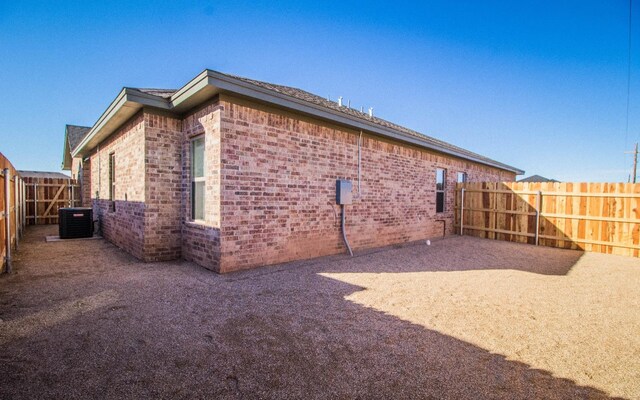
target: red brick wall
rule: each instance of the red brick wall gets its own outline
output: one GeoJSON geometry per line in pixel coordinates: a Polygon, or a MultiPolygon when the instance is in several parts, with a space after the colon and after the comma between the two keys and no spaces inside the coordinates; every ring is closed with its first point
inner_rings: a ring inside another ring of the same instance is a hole
{"type": "Polygon", "coordinates": [[[101,145],[85,164],[96,214],[101,219],[103,234],[109,240],[137,257],[147,261],[186,258],[214,271],[222,272],[345,252],[340,229],[340,208],[335,203],[335,181],[339,178],[352,180],[354,187],[354,204],[347,206],[347,232],[353,248],[357,250],[441,236],[444,226],[439,220],[446,220],[447,234],[452,233],[454,190],[458,172],[467,172],[470,181],[501,181],[515,179],[512,173],[444,156],[411,146],[395,143],[366,133],[362,134],[361,191],[358,195],[358,131],[223,95],[190,113],[181,120],[146,110],[137,114],[101,145]],[[191,140],[200,135],[205,136],[206,205],[204,221],[190,221],[191,164],[191,140]],[[435,168],[447,169],[446,212],[435,214],[435,168]],[[116,154],[116,206],[113,212],[108,197],[109,155],[116,154]]]}
{"type": "Polygon", "coordinates": [[[81,170],[82,158],[78,157],[72,159],[71,168],[70,170],[71,178],[79,181],[81,178],[81,174],[80,176],[81,170]]]}
{"type": "Polygon", "coordinates": [[[145,258],[144,245],[145,185],[145,121],[142,113],[138,113],[99,146],[101,147],[90,156],[91,174],[91,197],[93,201],[94,217],[99,219],[103,236],[108,240],[141,260],[145,258]],[[112,203],[109,199],[109,157],[111,153],[115,154],[116,166],[115,212],[112,203]]]}
{"type": "Polygon", "coordinates": [[[71,178],[76,181],[79,186],[80,187],[75,190],[79,190],[79,193],[74,191],[74,195],[77,200],[80,200],[75,202],[74,206],[79,207],[83,207],[85,203],[91,204],[89,201],[90,197],[86,197],[87,201],[85,201],[83,186],[84,173],[83,172],[83,162],[81,157],[72,158],[71,168],[70,170],[71,178]]]}
{"type": "Polygon", "coordinates": [[[144,111],[144,131],[146,159],[144,181],[146,189],[145,194],[144,227],[144,261],[157,261],[177,259],[181,257],[181,225],[182,177],[181,156],[182,124],[181,120],[144,111]]]}
{"type": "Polygon", "coordinates": [[[81,193],[81,207],[92,207],[92,196],[91,189],[92,191],[91,180],[91,163],[90,158],[89,160],[82,162],[81,173],[79,181],[81,193]]]}
{"type": "MultiPolygon", "coordinates": [[[[358,132],[224,96],[222,100],[222,187],[221,272],[345,252],[340,229],[340,208],[335,203],[335,181],[339,178],[352,180],[357,198],[358,132]]],[[[458,171],[467,172],[470,180],[500,181],[514,179],[514,174],[448,157],[417,148],[389,142],[364,133],[362,143],[362,195],[347,207],[347,232],[353,249],[357,250],[441,236],[444,226],[435,219],[444,219],[447,224],[447,233],[452,233],[454,190],[458,171]],[[435,213],[435,171],[437,167],[447,169],[446,213],[435,213]]]]}
{"type": "Polygon", "coordinates": [[[183,119],[182,154],[182,168],[183,196],[182,253],[184,258],[210,269],[220,272],[220,190],[220,118],[221,108],[215,100],[188,115],[183,119]],[[205,221],[192,222],[191,213],[191,170],[191,140],[202,135],[205,137],[205,191],[206,195],[205,214],[205,221]]]}

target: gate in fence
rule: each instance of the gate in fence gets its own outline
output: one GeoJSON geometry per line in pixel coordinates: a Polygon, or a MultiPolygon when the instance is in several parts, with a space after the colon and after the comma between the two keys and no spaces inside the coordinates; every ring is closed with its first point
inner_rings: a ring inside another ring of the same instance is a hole
{"type": "Polygon", "coordinates": [[[23,178],[25,183],[26,197],[26,221],[27,225],[58,224],[58,212],[59,208],[81,206],[81,196],[80,185],[74,180],[67,177],[55,177],[29,176],[23,173],[23,178]]]}

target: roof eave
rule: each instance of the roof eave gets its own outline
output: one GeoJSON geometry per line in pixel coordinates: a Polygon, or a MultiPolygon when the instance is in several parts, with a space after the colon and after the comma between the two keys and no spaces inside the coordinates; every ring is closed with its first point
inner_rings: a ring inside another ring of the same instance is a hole
{"type": "Polygon", "coordinates": [[[114,131],[142,108],[146,106],[168,110],[170,110],[169,101],[158,97],[129,88],[123,88],[107,109],[75,148],[71,150],[72,157],[85,157],[94,148],[105,139],[114,131]]]}

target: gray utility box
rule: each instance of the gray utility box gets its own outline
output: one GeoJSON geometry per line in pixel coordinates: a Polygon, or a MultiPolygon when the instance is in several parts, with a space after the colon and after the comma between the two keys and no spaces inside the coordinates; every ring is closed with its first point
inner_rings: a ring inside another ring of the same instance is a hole
{"type": "Polygon", "coordinates": [[[352,185],[351,181],[347,180],[340,180],[340,179],[336,181],[336,203],[340,205],[345,205],[352,204],[352,185]]]}

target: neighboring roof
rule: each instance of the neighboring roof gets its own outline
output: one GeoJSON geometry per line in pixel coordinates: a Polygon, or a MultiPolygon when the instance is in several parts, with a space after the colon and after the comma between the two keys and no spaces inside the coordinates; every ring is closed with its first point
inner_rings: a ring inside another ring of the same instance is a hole
{"type": "Polygon", "coordinates": [[[73,125],[66,125],[67,138],[70,148],[73,149],[79,144],[84,135],[92,128],[90,127],[79,126],[73,125]]]}
{"type": "Polygon", "coordinates": [[[559,182],[559,181],[552,179],[546,178],[539,175],[533,175],[519,180],[516,182],[559,182]]]}
{"type": "Polygon", "coordinates": [[[345,106],[341,106],[334,102],[297,88],[269,83],[222,73],[210,70],[205,70],[179,90],[124,88],[99,119],[74,152],[74,156],[84,156],[121,125],[143,107],[154,107],[180,115],[219,93],[230,93],[247,97],[341,124],[457,157],[513,172],[520,176],[524,171],[404,127],[345,106]]]}
{"type": "Polygon", "coordinates": [[[78,145],[82,140],[85,135],[91,130],[91,127],[80,126],[72,125],[65,125],[65,136],[63,153],[63,157],[62,170],[71,170],[71,162],[72,158],[71,153],[78,145]]]}
{"type": "Polygon", "coordinates": [[[20,170],[22,171],[18,171],[22,178],[43,178],[64,179],[70,179],[69,176],[59,172],[36,171],[24,171],[20,170]]]}

